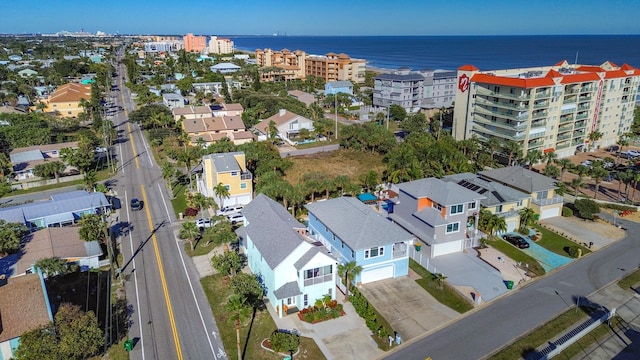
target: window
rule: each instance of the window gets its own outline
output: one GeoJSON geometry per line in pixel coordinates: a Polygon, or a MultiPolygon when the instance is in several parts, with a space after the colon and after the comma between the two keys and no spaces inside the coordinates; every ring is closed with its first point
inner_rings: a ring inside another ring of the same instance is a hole
{"type": "Polygon", "coordinates": [[[503,206],[502,205],[498,205],[497,207],[496,205],[496,213],[501,213],[502,211],[503,206]]]}
{"type": "Polygon", "coordinates": [[[304,279],[311,279],[327,275],[331,275],[332,273],[332,265],[327,265],[327,266],[316,268],[305,270],[304,275],[304,279]]]}
{"type": "Polygon", "coordinates": [[[459,230],[459,222],[457,222],[455,223],[447,224],[446,233],[451,233],[458,232],[459,230]]]}
{"type": "Polygon", "coordinates": [[[460,213],[464,212],[463,211],[463,205],[461,204],[457,205],[455,205],[451,206],[450,213],[452,215],[460,213]]]}
{"type": "Polygon", "coordinates": [[[237,176],[238,174],[238,172],[237,171],[233,171],[232,173],[231,171],[231,176],[237,176]]]}
{"type": "Polygon", "coordinates": [[[227,190],[228,192],[230,189],[230,185],[225,185],[225,187],[227,190]]]}
{"type": "Polygon", "coordinates": [[[288,306],[294,305],[296,304],[295,297],[290,297],[286,299],[286,302],[288,306]]]}
{"type": "Polygon", "coordinates": [[[518,200],[516,205],[518,206],[516,207],[521,207],[523,203],[523,202],[522,200],[518,200]]]}
{"type": "Polygon", "coordinates": [[[470,209],[474,209],[476,208],[476,204],[475,202],[471,202],[467,204],[468,208],[468,209],[472,210],[470,209]]]}
{"type": "Polygon", "coordinates": [[[351,257],[354,258],[355,258],[355,253],[352,249],[351,253],[351,257]]]}
{"type": "Polygon", "coordinates": [[[365,259],[378,257],[384,255],[384,247],[373,247],[375,248],[368,249],[364,251],[364,257],[365,259]]]}
{"type": "Polygon", "coordinates": [[[332,296],[332,288],[329,288],[328,291],[328,295],[331,296],[332,296]]]}
{"type": "Polygon", "coordinates": [[[304,308],[305,307],[309,306],[308,305],[308,294],[304,294],[303,299],[304,308]]]}
{"type": "Polygon", "coordinates": [[[341,241],[341,248],[343,248],[344,250],[345,245],[343,241],[341,241]]]}
{"type": "Polygon", "coordinates": [[[244,183],[244,182],[240,184],[240,188],[242,189],[246,189],[247,187],[247,183],[244,183]]]}
{"type": "Polygon", "coordinates": [[[442,206],[439,204],[434,202],[432,205],[433,208],[435,208],[440,211],[442,210],[442,206]]]}

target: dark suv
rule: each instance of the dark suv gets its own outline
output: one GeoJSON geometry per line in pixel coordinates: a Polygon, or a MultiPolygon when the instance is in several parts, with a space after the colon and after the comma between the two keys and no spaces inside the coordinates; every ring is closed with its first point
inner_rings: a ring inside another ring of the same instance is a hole
{"type": "Polygon", "coordinates": [[[528,242],[523,238],[519,236],[515,235],[503,235],[503,239],[508,242],[517,247],[521,249],[528,248],[530,246],[528,242]]]}
{"type": "Polygon", "coordinates": [[[130,204],[133,211],[141,210],[143,207],[143,202],[139,200],[136,198],[132,198],[130,204]]]}

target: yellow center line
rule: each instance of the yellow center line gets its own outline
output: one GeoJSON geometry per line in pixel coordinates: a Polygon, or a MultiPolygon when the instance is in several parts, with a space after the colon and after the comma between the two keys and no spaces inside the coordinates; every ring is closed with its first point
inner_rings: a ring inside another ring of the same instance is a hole
{"type": "Polygon", "coordinates": [[[150,211],[148,205],[146,192],[143,184],[141,186],[143,201],[143,205],[146,211],[149,228],[152,233],[152,240],[155,252],[159,272],[166,303],[170,322],[177,353],[177,359],[182,360],[183,358],[174,317],[172,306],[169,296],[164,270],[157,243],[157,239],[155,235],[150,211]]]}

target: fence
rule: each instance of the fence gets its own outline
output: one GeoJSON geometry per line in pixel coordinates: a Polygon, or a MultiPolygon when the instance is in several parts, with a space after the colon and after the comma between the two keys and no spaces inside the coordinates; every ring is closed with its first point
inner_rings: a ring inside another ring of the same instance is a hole
{"type": "Polygon", "coordinates": [[[418,252],[415,246],[411,246],[409,252],[410,250],[410,257],[427,270],[432,273],[437,273],[437,269],[430,262],[430,247],[427,245],[421,244],[421,250],[418,252]]]}
{"type": "Polygon", "coordinates": [[[55,179],[41,180],[37,181],[20,183],[11,184],[12,190],[24,190],[44,186],[48,185],[52,185],[60,183],[70,182],[83,179],[83,175],[74,175],[62,177],[57,180],[55,179]]]}

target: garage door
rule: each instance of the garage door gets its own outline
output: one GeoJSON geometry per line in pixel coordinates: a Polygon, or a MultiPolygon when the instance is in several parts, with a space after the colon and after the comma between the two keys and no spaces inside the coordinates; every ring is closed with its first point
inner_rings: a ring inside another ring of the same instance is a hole
{"type": "Polygon", "coordinates": [[[545,219],[559,216],[560,214],[560,208],[558,207],[554,207],[556,208],[547,209],[543,210],[541,214],[541,219],[545,219]]]}
{"type": "Polygon", "coordinates": [[[386,266],[369,270],[364,270],[361,274],[361,281],[363,284],[376,281],[385,279],[392,278],[394,274],[394,269],[393,265],[386,266]]]}
{"type": "Polygon", "coordinates": [[[506,226],[507,224],[507,228],[506,232],[511,232],[515,231],[518,226],[518,222],[514,220],[515,221],[507,221],[506,226]]]}
{"type": "Polygon", "coordinates": [[[459,252],[463,250],[463,240],[459,240],[457,241],[453,241],[440,244],[433,244],[433,257],[437,256],[454,253],[459,252]]]}

